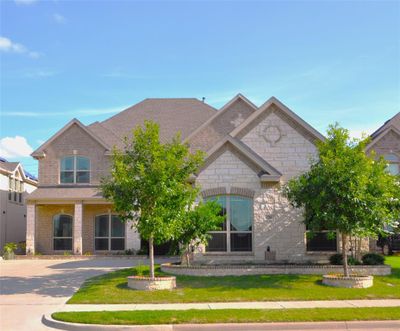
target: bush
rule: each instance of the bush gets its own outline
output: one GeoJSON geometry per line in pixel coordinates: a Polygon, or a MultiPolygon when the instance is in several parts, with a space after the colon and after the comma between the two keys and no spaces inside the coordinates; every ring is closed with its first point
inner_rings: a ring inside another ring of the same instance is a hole
{"type": "Polygon", "coordinates": [[[384,257],[378,254],[373,253],[369,253],[364,255],[363,254],[362,260],[364,265],[383,265],[384,263],[384,257]]]}
{"type": "MultiPolygon", "coordinates": [[[[342,265],[343,263],[343,255],[338,253],[331,256],[329,260],[332,265],[342,265]]],[[[362,263],[350,255],[347,257],[348,265],[359,265],[362,263]]]]}
{"type": "Polygon", "coordinates": [[[10,242],[8,243],[6,243],[3,248],[4,253],[5,253],[9,254],[14,253],[17,248],[18,247],[16,243],[10,242]]]}

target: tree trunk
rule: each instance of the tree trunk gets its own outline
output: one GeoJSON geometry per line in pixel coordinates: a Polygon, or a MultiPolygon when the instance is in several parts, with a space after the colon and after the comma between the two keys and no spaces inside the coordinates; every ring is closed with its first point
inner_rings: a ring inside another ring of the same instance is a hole
{"type": "Polygon", "coordinates": [[[153,236],[151,235],[149,239],[149,250],[150,268],[150,275],[151,279],[153,279],[155,278],[154,269],[154,249],[153,236]]]}
{"type": "Polygon", "coordinates": [[[189,245],[186,251],[186,261],[188,268],[190,265],[190,247],[189,245]]]}
{"type": "Polygon", "coordinates": [[[343,233],[342,234],[342,253],[343,259],[344,275],[345,277],[349,277],[348,265],[347,256],[347,238],[348,240],[347,234],[343,233]]]}

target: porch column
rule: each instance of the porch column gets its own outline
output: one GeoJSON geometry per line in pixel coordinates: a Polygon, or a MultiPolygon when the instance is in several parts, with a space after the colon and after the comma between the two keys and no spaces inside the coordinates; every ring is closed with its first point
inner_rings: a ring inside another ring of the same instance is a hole
{"type": "Polygon", "coordinates": [[[73,254],[80,255],[82,255],[82,234],[83,212],[83,204],[82,202],[78,202],[76,203],[75,204],[74,212],[73,233],[73,254]]]}
{"type": "Polygon", "coordinates": [[[130,222],[126,222],[126,245],[125,245],[127,250],[129,249],[137,251],[141,249],[140,245],[141,243],[140,236],[137,230],[132,221],[128,221],[130,222]]]}
{"type": "Polygon", "coordinates": [[[27,204],[27,209],[26,220],[27,224],[26,229],[26,254],[29,255],[34,255],[35,253],[35,236],[36,214],[36,205],[34,204],[27,204]]]}

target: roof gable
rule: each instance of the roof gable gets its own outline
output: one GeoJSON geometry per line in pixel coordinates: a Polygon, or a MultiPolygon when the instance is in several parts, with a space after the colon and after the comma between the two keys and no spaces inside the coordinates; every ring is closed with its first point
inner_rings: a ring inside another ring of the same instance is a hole
{"type": "Polygon", "coordinates": [[[366,148],[366,151],[368,151],[382,139],[387,135],[392,132],[398,135],[398,136],[400,140],[400,130],[395,127],[396,126],[391,125],[390,126],[386,126],[386,128],[378,133],[373,138],[372,142],[369,143],[366,148]]]}
{"type": "Polygon", "coordinates": [[[61,129],[31,154],[32,157],[39,158],[45,156],[45,149],[54,141],[58,138],[65,132],[75,125],[81,129],[97,142],[103,147],[107,150],[109,150],[110,146],[108,145],[96,135],[94,133],[92,130],[90,130],[85,126],[78,120],[74,118],[61,129]]]}
{"type": "Polygon", "coordinates": [[[202,130],[204,129],[212,123],[215,119],[219,117],[223,114],[229,109],[230,109],[233,104],[239,101],[242,101],[255,111],[258,108],[251,101],[241,94],[239,93],[227,103],[211,117],[194,131],[185,139],[185,141],[189,141],[194,137],[202,130]]]}
{"type": "Polygon", "coordinates": [[[257,124],[257,119],[265,113],[272,109],[274,105],[273,111],[277,112],[282,114],[299,126],[305,134],[309,135],[312,140],[320,140],[324,140],[325,137],[291,110],[276,98],[275,97],[271,97],[255,112],[229,134],[233,137],[240,137],[242,132],[246,129],[251,128],[257,124]]]}

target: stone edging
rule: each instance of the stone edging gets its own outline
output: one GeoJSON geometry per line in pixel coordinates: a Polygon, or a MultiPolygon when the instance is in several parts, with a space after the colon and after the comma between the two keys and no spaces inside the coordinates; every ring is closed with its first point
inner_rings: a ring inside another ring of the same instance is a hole
{"type": "MultiPolygon", "coordinates": [[[[332,273],[343,273],[343,266],[339,265],[305,265],[283,264],[246,265],[196,265],[188,267],[169,263],[161,264],[161,270],[164,272],[176,275],[209,276],[248,275],[273,274],[317,274],[322,275],[332,273]]],[[[387,265],[371,266],[369,265],[349,266],[349,270],[353,273],[360,275],[391,275],[391,267],[387,265]]]]}

